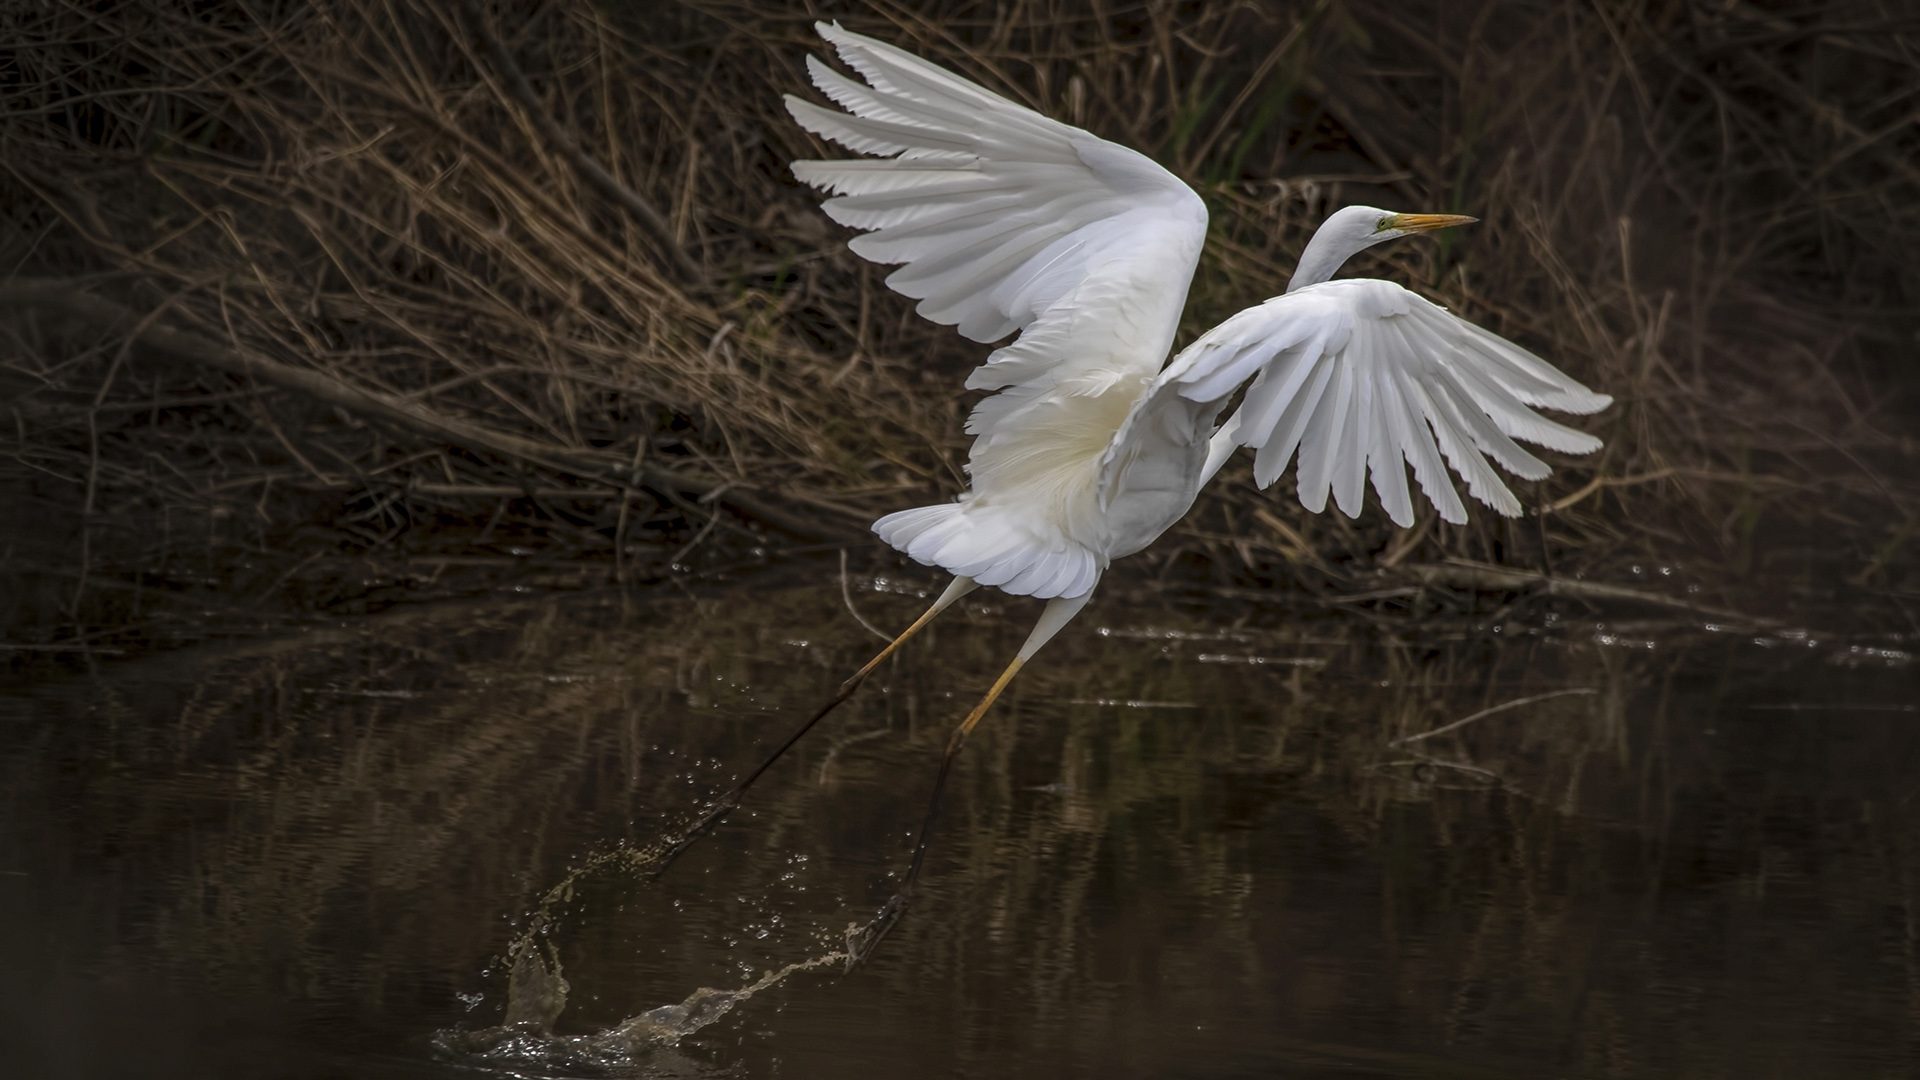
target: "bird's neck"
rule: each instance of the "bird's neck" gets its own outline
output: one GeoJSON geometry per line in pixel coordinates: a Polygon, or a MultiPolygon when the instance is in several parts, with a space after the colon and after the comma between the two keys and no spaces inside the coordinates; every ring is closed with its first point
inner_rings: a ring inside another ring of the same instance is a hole
{"type": "Polygon", "coordinates": [[[1348,259],[1371,244],[1356,242],[1352,237],[1340,235],[1324,227],[1312,237],[1303,253],[1287,289],[1289,293],[1309,285],[1318,284],[1329,280],[1348,259]]]}

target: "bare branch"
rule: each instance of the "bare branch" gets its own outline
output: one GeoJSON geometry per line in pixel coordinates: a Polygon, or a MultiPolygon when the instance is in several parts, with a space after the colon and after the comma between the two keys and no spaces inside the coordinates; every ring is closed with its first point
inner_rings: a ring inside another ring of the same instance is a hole
{"type": "MultiPolygon", "coordinates": [[[[317,371],[294,367],[248,352],[239,351],[196,334],[163,326],[118,303],[86,292],[81,284],[62,279],[20,279],[0,285],[0,307],[30,307],[61,311],[110,333],[127,333],[152,355],[227,371],[235,376],[288,389],[387,423],[466,447],[481,449],[566,474],[622,484],[630,467],[622,455],[531,440],[484,425],[434,412],[416,403],[362,389],[317,371]]],[[[744,516],[763,521],[803,538],[824,538],[841,535],[844,531],[801,517],[743,492],[736,481],[697,479],[659,465],[643,464],[637,471],[638,481],[671,497],[682,491],[714,496],[744,516]]]]}

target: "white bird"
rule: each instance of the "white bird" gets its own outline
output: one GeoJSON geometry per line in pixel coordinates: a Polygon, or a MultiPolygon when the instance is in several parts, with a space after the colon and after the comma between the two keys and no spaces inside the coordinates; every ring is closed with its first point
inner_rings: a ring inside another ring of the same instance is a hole
{"type": "MultiPolygon", "coordinates": [[[[1024,646],[951,738],[927,823],[931,825],[953,754],[1022,665],[1082,609],[1110,562],[1144,549],[1177,521],[1236,448],[1255,449],[1254,480],[1269,487],[1298,452],[1298,496],[1309,511],[1322,512],[1330,492],[1343,513],[1358,516],[1368,474],[1387,516],[1404,528],[1415,520],[1403,460],[1444,521],[1467,520],[1446,466],[1463,476],[1470,495],[1509,517],[1521,507],[1486,458],[1529,480],[1550,472],[1515,439],[1574,454],[1598,450],[1599,439],[1539,416],[1531,405],[1584,414],[1611,404],[1531,353],[1386,280],[1330,278],[1352,254],[1393,238],[1475,220],[1350,206],[1333,214],[1311,238],[1285,294],[1233,316],[1166,361],[1206,233],[1208,212],[1193,190],[1144,155],[1046,117],[887,44],[822,22],[815,27],[864,84],[808,56],[811,79],[838,110],[787,95],[787,110],[807,130],[870,158],[794,161],[794,176],[833,195],[822,207],[836,222],[865,232],[848,244],[863,259],[901,266],[885,280],[925,317],[980,343],[1018,336],[992,352],[965,385],[990,392],[968,419],[970,489],[955,501],[882,516],[873,531],[907,556],[956,575],[942,596],[795,734],[782,751],[940,611],[981,584],[1050,601],[1024,646]],[[1222,425],[1218,415],[1244,385],[1241,405],[1222,425]]],[[[694,827],[689,840],[732,807],[762,765],[694,827]]],[[[904,888],[891,908],[903,908],[924,853],[925,826],[904,888]]]]}

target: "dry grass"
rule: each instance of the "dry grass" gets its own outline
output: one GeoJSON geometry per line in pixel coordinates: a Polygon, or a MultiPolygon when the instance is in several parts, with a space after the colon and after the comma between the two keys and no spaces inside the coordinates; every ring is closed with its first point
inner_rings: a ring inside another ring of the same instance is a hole
{"type": "MultiPolygon", "coordinates": [[[[982,350],[918,320],[787,175],[786,161],[820,152],[779,110],[779,94],[803,88],[813,6],[709,0],[600,8],[579,0],[481,10],[444,0],[227,1],[187,10],[143,0],[102,11],[60,0],[5,10],[0,253],[14,280],[0,388],[6,399],[0,484],[36,527],[9,549],[10,624],[61,641],[148,618],[141,591],[206,587],[327,607],[356,592],[341,560],[433,554],[515,562],[519,550],[641,579],[745,557],[794,533],[851,534],[869,514],[951,494],[961,486],[960,377],[982,350]],[[114,319],[44,302],[50,282],[117,306],[114,319]],[[583,156],[617,182],[593,183],[583,156]]],[[[847,10],[845,21],[1159,158],[1207,196],[1215,229],[1195,287],[1191,331],[1277,290],[1313,223],[1346,200],[1481,214],[1483,225],[1437,245],[1406,243],[1355,269],[1392,275],[1542,352],[1621,403],[1594,421],[1610,448],[1524,495],[1544,516],[1395,532],[1373,511],[1355,523],[1252,497],[1241,472],[1151,556],[1222,582],[1344,587],[1371,566],[1461,556],[1539,566],[1702,555],[1743,571],[1772,551],[1869,584],[1898,573],[1917,523],[1910,351],[1920,324],[1911,251],[1920,234],[1920,24],[1891,5],[1853,2],[1786,14],[1702,4],[1444,4],[1417,12],[1379,0],[1270,5],[955,3],[847,10]]]]}

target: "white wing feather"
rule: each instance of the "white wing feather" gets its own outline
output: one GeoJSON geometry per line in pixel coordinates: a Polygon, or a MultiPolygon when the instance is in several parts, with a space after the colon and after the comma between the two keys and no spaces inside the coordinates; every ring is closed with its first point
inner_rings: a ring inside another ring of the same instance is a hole
{"type": "Polygon", "coordinates": [[[917,559],[1019,594],[1072,596],[1092,588],[1111,549],[1097,491],[1102,458],[1116,427],[1148,388],[1167,355],[1207,228],[1205,206],[1188,187],[1145,156],[1033,112],[891,46],[824,23],[816,27],[866,85],[809,58],[814,84],[844,112],[787,97],[788,111],[808,131],[881,160],[795,161],[795,177],[836,194],[823,207],[836,222],[866,231],[849,248],[870,261],[903,265],[886,279],[890,288],[917,300],[920,314],[979,342],[1020,334],[969,375],[967,387],[1002,391],[980,403],[969,420],[971,490],[959,503],[892,514],[875,525],[882,538],[917,559]]]}
{"type": "MultiPolygon", "coordinates": [[[[818,88],[846,111],[834,111],[788,95],[787,108],[801,126],[850,149],[889,158],[869,161],[795,161],[795,177],[836,194],[823,209],[840,224],[873,231],[850,242],[853,251],[875,262],[907,264],[888,277],[889,287],[919,301],[920,314],[978,341],[992,341],[1029,326],[1089,277],[1113,275],[1113,263],[1154,265],[1158,282],[1183,294],[1206,233],[1205,207],[1190,189],[1145,156],[1033,112],[887,44],[822,23],[817,30],[871,86],[863,86],[809,56],[807,66],[818,88]]],[[[1144,341],[1138,350],[1156,371],[1166,354],[1144,341]]],[[[999,351],[988,366],[1010,360],[999,351]]]]}
{"type": "MultiPolygon", "coordinates": [[[[1255,482],[1271,486],[1298,451],[1298,493],[1304,507],[1320,513],[1330,493],[1345,514],[1359,514],[1367,473],[1390,518],[1405,528],[1413,522],[1413,507],[1402,460],[1412,465],[1415,480],[1446,522],[1463,523],[1467,515],[1441,459],[1466,479],[1470,495],[1509,517],[1520,513],[1520,505],[1486,458],[1527,479],[1542,479],[1550,470],[1515,439],[1574,454],[1598,450],[1599,439],[1539,416],[1530,405],[1585,415],[1612,403],[1520,347],[1463,320],[1395,284],[1373,279],[1345,279],[1308,286],[1237,314],[1182,351],[1158,378],[1140,412],[1179,407],[1216,412],[1243,383],[1248,385],[1240,407],[1215,436],[1206,476],[1237,446],[1255,448],[1255,482]]],[[[1131,421],[1118,433],[1106,461],[1122,460],[1142,436],[1131,421]]],[[[1110,465],[1103,474],[1102,495],[1110,498],[1117,472],[1110,465]]]]}

